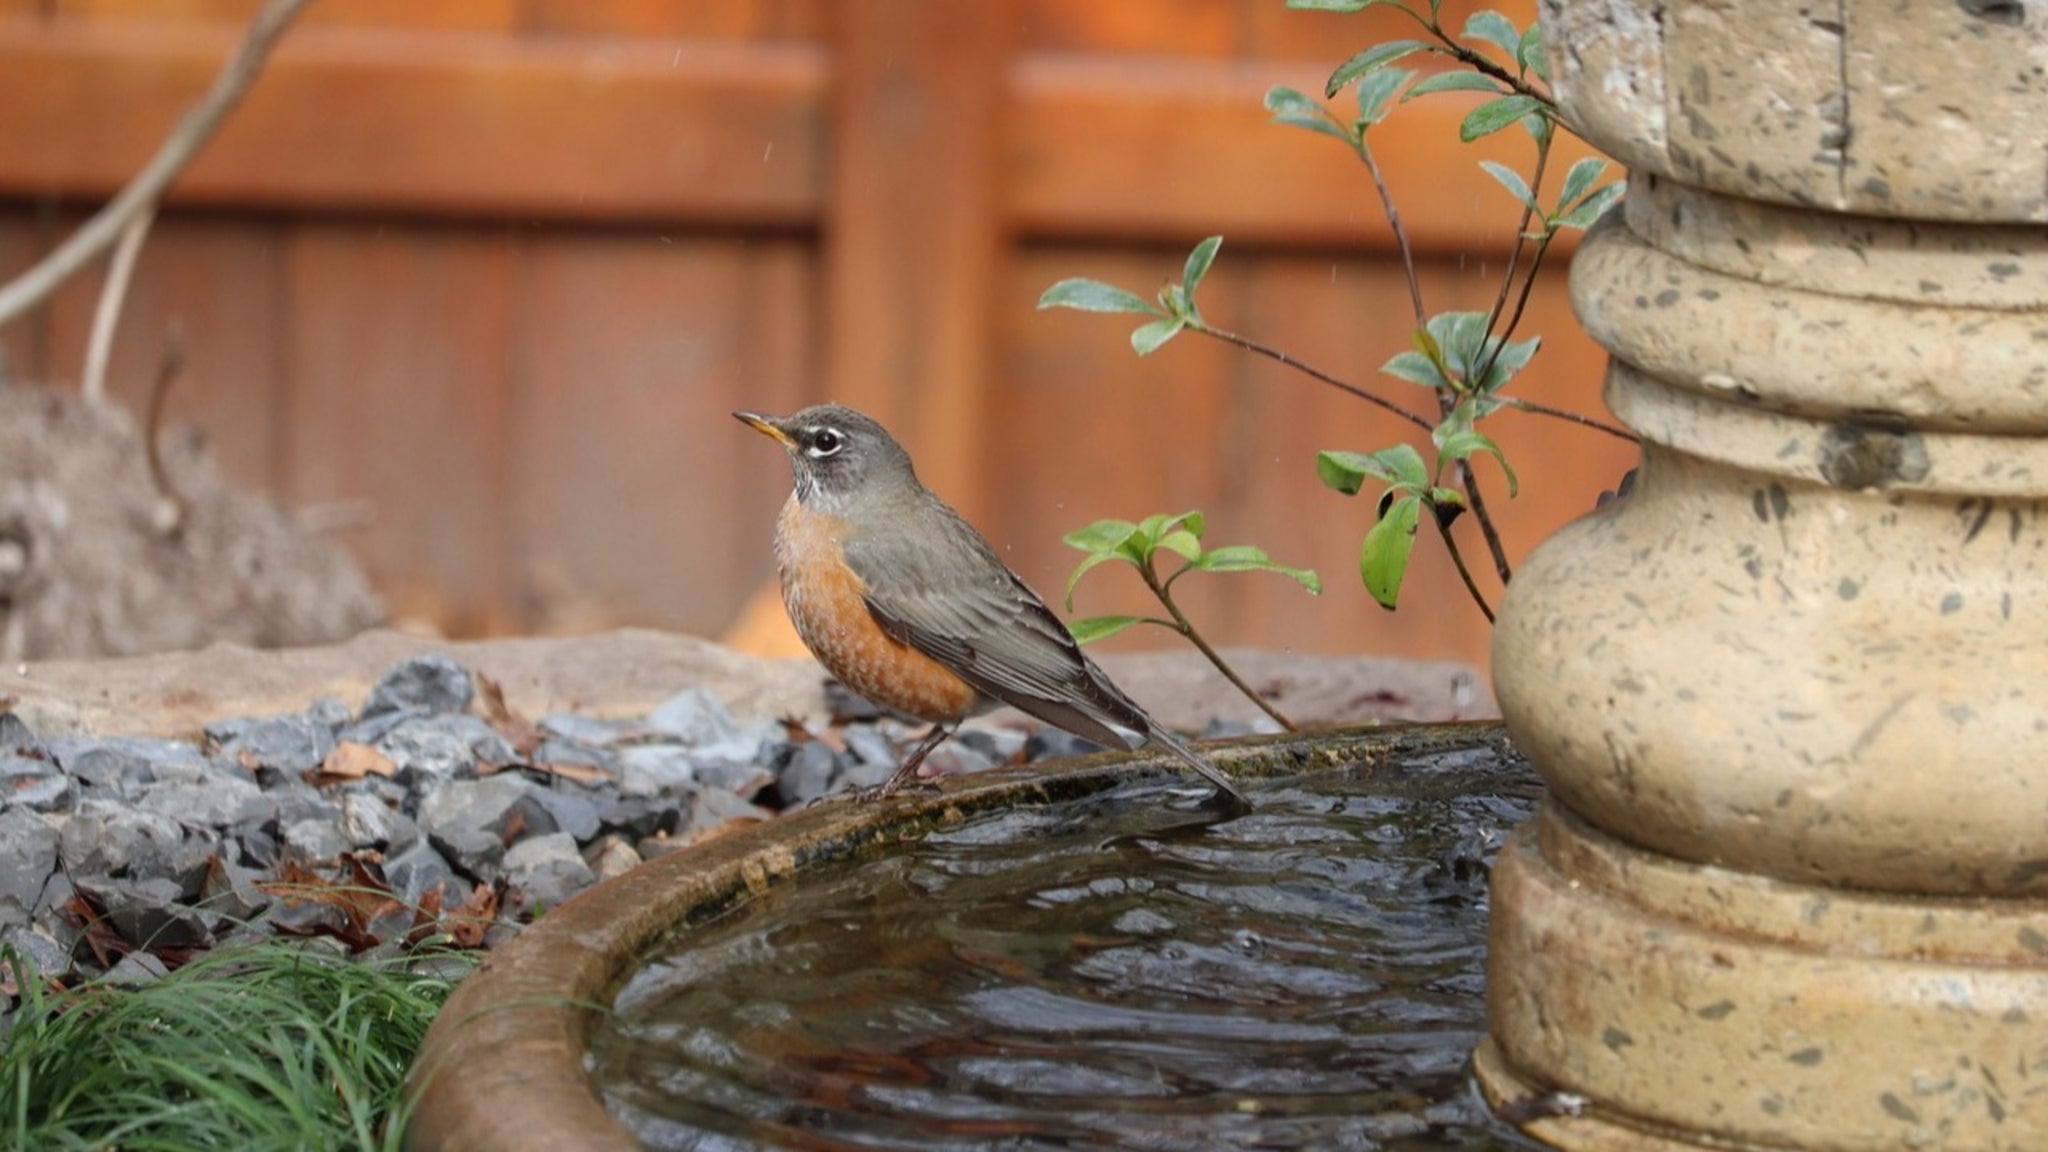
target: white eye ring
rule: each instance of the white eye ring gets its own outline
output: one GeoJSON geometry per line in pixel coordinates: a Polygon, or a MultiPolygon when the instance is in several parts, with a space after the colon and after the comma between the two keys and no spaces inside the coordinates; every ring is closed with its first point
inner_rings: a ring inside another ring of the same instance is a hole
{"type": "Polygon", "coordinates": [[[846,440],[845,436],[835,429],[829,427],[820,430],[812,437],[810,445],[806,449],[806,455],[814,459],[822,459],[836,454],[844,448],[846,440]]]}

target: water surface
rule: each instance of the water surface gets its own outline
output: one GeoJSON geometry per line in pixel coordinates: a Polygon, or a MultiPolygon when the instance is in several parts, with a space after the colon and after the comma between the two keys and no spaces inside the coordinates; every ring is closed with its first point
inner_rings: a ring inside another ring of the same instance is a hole
{"type": "Polygon", "coordinates": [[[1526,766],[1474,750],[1363,772],[1271,783],[1253,790],[1258,812],[1220,824],[1160,783],[1135,784],[1067,805],[994,814],[875,859],[831,866],[673,941],[628,982],[593,1042],[594,1070],[610,1108],[651,1148],[700,1150],[1491,1149],[1537,1148],[1486,1114],[1469,1083],[1468,1054],[1482,1033],[1486,870],[1505,832],[1530,812],[1538,789],[1526,766]]]}

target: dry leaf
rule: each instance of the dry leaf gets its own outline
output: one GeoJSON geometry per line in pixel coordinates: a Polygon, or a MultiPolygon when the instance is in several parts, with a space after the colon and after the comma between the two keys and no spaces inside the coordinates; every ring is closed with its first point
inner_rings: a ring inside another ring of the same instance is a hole
{"type": "Polygon", "coordinates": [[[502,687],[495,681],[479,672],[473,674],[484,708],[486,720],[513,748],[517,756],[523,760],[529,759],[546,737],[536,725],[511,711],[505,701],[502,687]]]}
{"type": "Polygon", "coordinates": [[[373,775],[389,778],[395,774],[396,766],[390,758],[372,746],[351,741],[341,741],[315,772],[307,774],[306,779],[317,786],[323,786],[373,775]]]}

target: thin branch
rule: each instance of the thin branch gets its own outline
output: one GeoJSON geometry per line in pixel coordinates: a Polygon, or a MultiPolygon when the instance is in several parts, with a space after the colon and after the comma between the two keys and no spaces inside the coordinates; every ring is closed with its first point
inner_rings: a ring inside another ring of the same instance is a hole
{"type": "Polygon", "coordinates": [[[1155,569],[1148,563],[1139,566],[1145,582],[1173,618],[1177,631],[1200,651],[1209,661],[1239,692],[1256,705],[1286,731],[1293,732],[1298,730],[1295,724],[1277,710],[1248,684],[1201,635],[1180,609],[1160,580],[1155,569]]]}
{"type": "Polygon", "coordinates": [[[1453,562],[1455,567],[1470,595],[1490,625],[1495,621],[1495,614],[1478,587],[1449,528],[1439,523],[1439,533],[1453,562]]]}
{"type": "Polygon", "coordinates": [[[165,401],[173,385],[182,372],[185,361],[182,327],[174,322],[167,332],[157,377],[149,399],[144,426],[145,459],[150,477],[159,495],[163,511],[159,517],[159,528],[162,535],[175,535],[186,523],[188,506],[171,483],[161,458],[159,444],[165,401]]]}
{"type": "Polygon", "coordinates": [[[1355,135],[1355,150],[1365,165],[1382,202],[1383,208],[1400,251],[1417,327],[1426,327],[1427,315],[1420,287],[1417,265],[1410,241],[1393,198],[1376,159],[1365,141],[1364,132],[1355,135]]]}
{"type": "Polygon", "coordinates": [[[137,259],[154,219],[156,205],[148,203],[126,222],[120,233],[95,311],[87,347],[82,393],[90,403],[104,401],[106,376],[114,337],[137,259]]]}
{"type": "Polygon", "coordinates": [[[1283,352],[1234,333],[1211,326],[1206,321],[1192,320],[1187,324],[1190,329],[1208,335],[1302,372],[1318,381],[1379,407],[1426,431],[1433,430],[1434,424],[1419,414],[1311,366],[1283,352]]]}
{"type": "MultiPolygon", "coordinates": [[[[1500,580],[1504,586],[1512,580],[1512,568],[1507,558],[1503,542],[1486,507],[1475,471],[1468,460],[1459,460],[1461,482],[1475,519],[1479,525],[1500,580]]],[[[1480,604],[1485,611],[1485,603],[1481,599],[1480,604]]]]}
{"type": "MultiPolygon", "coordinates": [[[[1550,151],[1551,133],[1546,133],[1538,142],[1537,156],[1530,183],[1530,200],[1524,203],[1506,271],[1501,281],[1500,289],[1487,317],[1485,331],[1490,337],[1505,308],[1528,236],[1528,227],[1534,215],[1536,199],[1540,193],[1550,151]]],[[[1485,380],[1505,346],[1512,329],[1510,324],[1510,330],[1501,334],[1491,356],[1487,356],[1475,377],[1468,381],[1468,386],[1477,387],[1485,380]]],[[[1547,247],[1551,233],[1548,229],[1539,241],[1537,262],[1543,247],[1547,247]]],[[[1532,284],[1536,269],[1533,261],[1527,284],[1532,284]]],[[[1515,315],[1520,315],[1519,306],[1515,315]]]]}
{"type": "Polygon", "coordinates": [[[110,202],[39,263],[0,288],[0,323],[11,321],[47,298],[55,289],[113,244],[134,217],[156,203],[164,191],[197,154],[256,79],[271,48],[295,16],[311,0],[268,0],[249,28],[243,40],[217,76],[211,89],[181,118],[152,159],[110,202]]]}
{"type": "Polygon", "coordinates": [[[1490,398],[1505,407],[1554,418],[1578,425],[1632,443],[1640,443],[1639,437],[1624,428],[1567,410],[1520,398],[1507,396],[1495,396],[1490,398]]]}

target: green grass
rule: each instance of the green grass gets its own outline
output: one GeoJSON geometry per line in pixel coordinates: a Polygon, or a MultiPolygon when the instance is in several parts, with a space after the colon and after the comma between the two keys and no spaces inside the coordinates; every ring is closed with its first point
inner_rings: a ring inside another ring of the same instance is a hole
{"type": "Polygon", "coordinates": [[[402,1131],[401,1100],[405,1075],[431,1021],[468,959],[349,961],[316,944],[281,941],[215,951],[148,985],[129,988],[92,983],[70,991],[50,991],[11,954],[3,958],[24,988],[24,1000],[0,1045],[0,1147],[15,1149],[173,1150],[396,1149],[402,1131]]]}

